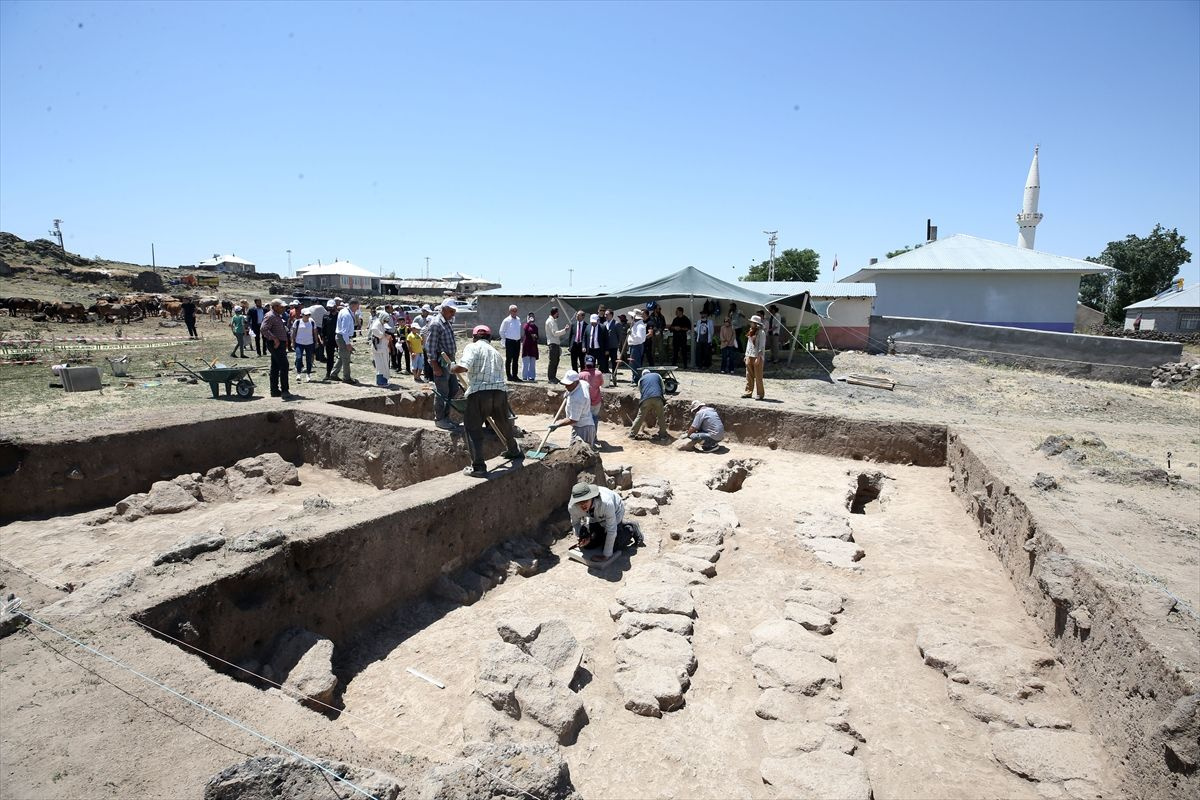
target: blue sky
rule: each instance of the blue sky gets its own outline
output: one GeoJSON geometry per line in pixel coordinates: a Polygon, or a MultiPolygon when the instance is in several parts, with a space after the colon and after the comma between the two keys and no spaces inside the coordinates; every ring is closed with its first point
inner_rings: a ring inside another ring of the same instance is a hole
{"type": "MultiPolygon", "coordinates": [[[[1165,3],[405,3],[34,3],[6,0],[0,4],[0,227],[28,239],[44,235],[54,217],[63,218],[68,250],[145,263],[154,241],[159,264],[172,266],[231,251],[275,272],[312,262],[339,258],[402,275],[459,270],[522,286],[574,286],[625,286],[690,264],[730,280],[767,254],[765,229],[779,229],[779,247],[812,247],[822,255],[822,279],[842,278],[886,251],[922,240],[927,216],[946,234],[961,232],[1012,243],[1033,145],[1041,144],[1042,190],[1038,249],[1079,258],[1099,254],[1107,242],[1163,224],[1186,234],[1190,251],[1200,250],[1200,3],[1165,3]]],[[[1190,283],[1199,278],[1195,259],[1182,272],[1190,283]]]]}

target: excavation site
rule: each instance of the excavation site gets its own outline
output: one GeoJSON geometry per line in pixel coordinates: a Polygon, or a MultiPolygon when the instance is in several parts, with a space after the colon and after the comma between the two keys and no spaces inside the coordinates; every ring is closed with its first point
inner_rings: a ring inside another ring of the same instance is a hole
{"type": "MultiPolygon", "coordinates": [[[[606,392],[596,449],[559,439],[543,458],[508,461],[496,436],[486,439],[489,473],[483,481],[461,474],[467,457],[462,434],[433,426],[429,394],[389,391],[334,403],[304,402],[268,412],[240,406],[210,418],[0,447],[0,568],[7,600],[1,641],[6,774],[19,775],[36,762],[61,761],[60,778],[26,785],[21,797],[88,796],[88,786],[123,787],[128,796],[230,798],[913,798],[1194,797],[1198,782],[1196,619],[1175,604],[1200,605],[1200,586],[1178,597],[1153,581],[1129,582],[1011,466],[1011,455],[955,424],[887,421],[718,402],[727,435],[715,452],[680,451],[671,438],[627,437],[637,400],[626,391],[606,392]],[[639,537],[603,566],[577,558],[567,503],[579,482],[614,490],[639,537]]],[[[536,449],[562,395],[517,385],[508,394],[524,451],[536,449]]],[[[665,426],[675,435],[689,426],[688,401],[669,400],[665,426]]]]}

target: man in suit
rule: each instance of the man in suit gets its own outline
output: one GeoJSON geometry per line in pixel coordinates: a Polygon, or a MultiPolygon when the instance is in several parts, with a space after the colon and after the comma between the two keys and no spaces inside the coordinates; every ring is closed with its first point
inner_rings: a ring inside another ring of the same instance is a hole
{"type": "Polygon", "coordinates": [[[570,345],[571,371],[578,372],[583,368],[586,346],[586,335],[588,324],[585,319],[584,311],[580,310],[576,312],[575,318],[570,329],[570,345]]]}
{"type": "Polygon", "coordinates": [[[592,314],[585,331],[585,347],[586,355],[592,356],[602,372],[606,372],[608,343],[607,336],[607,331],[598,314],[592,314]]]}

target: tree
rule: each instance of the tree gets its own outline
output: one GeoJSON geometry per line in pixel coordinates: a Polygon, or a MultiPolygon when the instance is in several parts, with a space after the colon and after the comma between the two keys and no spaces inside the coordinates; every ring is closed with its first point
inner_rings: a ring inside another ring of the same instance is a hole
{"type": "Polygon", "coordinates": [[[885,256],[886,259],[890,259],[894,257],[904,253],[909,252],[915,248],[912,247],[905,247],[903,248],[887,252],[885,256]]]}
{"type": "Polygon", "coordinates": [[[1083,277],[1080,286],[1080,301],[1105,312],[1107,322],[1112,325],[1122,325],[1124,320],[1124,308],[1131,304],[1154,296],[1169,288],[1180,266],[1190,261],[1192,254],[1183,246],[1186,240],[1175,228],[1166,231],[1161,224],[1156,224],[1150,235],[1145,238],[1130,234],[1123,240],[1110,242],[1098,257],[1088,257],[1088,261],[1115,268],[1118,272],[1083,277]]]}
{"type": "MultiPolygon", "coordinates": [[[[795,281],[812,282],[817,280],[819,269],[819,254],[810,248],[802,249],[786,249],[775,258],[775,279],[779,281],[795,281]]],[[[750,266],[747,276],[742,280],[749,281],[768,281],[770,272],[770,260],[750,266]]]]}

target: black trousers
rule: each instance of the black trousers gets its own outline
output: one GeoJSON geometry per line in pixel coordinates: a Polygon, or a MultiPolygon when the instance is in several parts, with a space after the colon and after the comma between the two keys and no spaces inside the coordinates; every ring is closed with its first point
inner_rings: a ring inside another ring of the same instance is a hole
{"type": "Polygon", "coordinates": [[[712,365],[712,346],[711,342],[700,342],[696,344],[696,367],[703,369],[709,369],[712,365]]]}
{"type": "Polygon", "coordinates": [[[256,353],[261,356],[263,351],[263,342],[261,334],[261,327],[252,326],[251,331],[254,336],[256,353]]]}
{"type": "Polygon", "coordinates": [[[286,343],[279,343],[265,342],[270,355],[270,389],[272,396],[290,393],[289,380],[290,367],[286,343]]]}
{"type": "Polygon", "coordinates": [[[326,368],[326,379],[330,376],[335,365],[337,348],[336,341],[336,336],[331,336],[323,338],[326,368]]]}
{"type": "Polygon", "coordinates": [[[519,340],[505,339],[505,368],[508,381],[520,381],[519,372],[521,341],[519,340]]]}
{"type": "Polygon", "coordinates": [[[570,346],[571,365],[571,369],[577,372],[583,368],[584,364],[584,348],[582,343],[575,343],[570,346]]]}
{"type": "Polygon", "coordinates": [[[553,384],[558,382],[557,372],[562,350],[561,345],[551,343],[548,346],[549,357],[547,374],[549,382],[553,384]]]}
{"type": "Polygon", "coordinates": [[[672,344],[672,359],[676,365],[683,369],[689,367],[689,350],[686,337],[674,337],[672,344]]]}
{"type": "Polygon", "coordinates": [[[189,316],[185,314],[183,318],[190,337],[196,338],[197,336],[195,315],[189,316]]]}
{"type": "Polygon", "coordinates": [[[605,350],[594,348],[587,348],[586,355],[594,357],[597,368],[602,372],[606,372],[607,359],[605,350]]]}
{"type": "Polygon", "coordinates": [[[501,390],[484,390],[470,394],[467,398],[464,420],[472,461],[472,466],[477,469],[485,469],[485,460],[483,454],[484,427],[490,419],[500,433],[508,454],[515,454],[520,451],[512,432],[512,423],[509,417],[509,406],[506,392],[501,390]]]}

